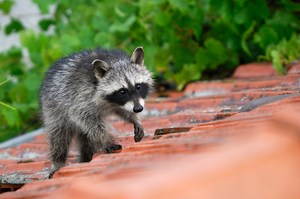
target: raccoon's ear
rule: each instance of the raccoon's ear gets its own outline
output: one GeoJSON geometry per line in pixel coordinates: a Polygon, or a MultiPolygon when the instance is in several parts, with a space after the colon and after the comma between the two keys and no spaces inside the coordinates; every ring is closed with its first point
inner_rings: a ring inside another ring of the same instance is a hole
{"type": "Polygon", "coordinates": [[[135,64],[144,65],[144,51],[142,47],[137,47],[132,54],[130,60],[130,62],[135,64]]]}
{"type": "Polygon", "coordinates": [[[107,63],[99,59],[97,59],[92,62],[93,69],[94,67],[95,76],[98,78],[102,78],[106,74],[110,67],[109,66],[107,63]]]}

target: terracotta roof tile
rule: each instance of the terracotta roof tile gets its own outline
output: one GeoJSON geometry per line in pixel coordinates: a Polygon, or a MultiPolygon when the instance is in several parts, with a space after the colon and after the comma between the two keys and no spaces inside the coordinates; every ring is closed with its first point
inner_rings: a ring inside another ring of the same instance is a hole
{"type": "Polygon", "coordinates": [[[236,70],[233,76],[233,77],[240,78],[247,78],[260,77],[264,77],[275,76],[276,74],[276,72],[273,67],[271,63],[249,63],[251,64],[247,64],[239,66],[236,70]]]}
{"type": "Polygon", "coordinates": [[[300,72],[300,63],[299,62],[297,63],[292,66],[291,67],[288,72],[288,74],[299,74],[300,72]]]}
{"type": "Polygon", "coordinates": [[[78,153],[75,146],[71,147],[67,165],[55,173],[52,179],[47,179],[50,164],[47,158],[47,145],[45,141],[45,134],[36,136],[32,141],[24,143],[18,146],[0,150],[0,190],[5,193],[0,194],[0,198],[52,198],[56,199],[79,198],[216,198],[300,198],[300,172],[299,168],[300,158],[300,142],[299,138],[300,126],[299,120],[300,114],[300,98],[299,89],[300,81],[299,65],[292,66],[286,76],[277,76],[270,64],[251,64],[239,67],[232,78],[220,81],[193,82],[186,86],[185,90],[181,92],[170,92],[156,93],[150,98],[142,115],[142,122],[146,132],[145,138],[139,143],[133,142],[133,125],[125,124],[117,118],[112,118],[112,131],[123,146],[123,150],[110,154],[96,153],[90,163],[75,163],[78,153]]]}

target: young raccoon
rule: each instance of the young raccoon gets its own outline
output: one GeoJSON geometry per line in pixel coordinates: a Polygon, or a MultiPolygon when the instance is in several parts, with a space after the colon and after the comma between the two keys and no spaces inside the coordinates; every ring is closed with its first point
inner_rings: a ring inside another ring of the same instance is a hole
{"type": "Polygon", "coordinates": [[[91,160],[94,153],[102,149],[106,153],[121,149],[121,145],[115,143],[113,136],[106,131],[106,119],[109,115],[114,114],[118,115],[126,121],[132,123],[134,127],[134,138],[135,142],[140,142],[144,135],[144,130],[136,114],[143,110],[144,104],[144,100],[147,96],[152,88],[153,82],[151,74],[144,65],[144,52],[142,47],[137,47],[130,58],[125,52],[118,50],[110,50],[98,49],[79,52],[63,58],[56,62],[47,72],[40,92],[40,101],[42,117],[50,149],[50,158],[52,165],[50,176],[65,164],[70,143],[72,138],[76,136],[80,152],[79,162],[87,162],[91,160]]]}

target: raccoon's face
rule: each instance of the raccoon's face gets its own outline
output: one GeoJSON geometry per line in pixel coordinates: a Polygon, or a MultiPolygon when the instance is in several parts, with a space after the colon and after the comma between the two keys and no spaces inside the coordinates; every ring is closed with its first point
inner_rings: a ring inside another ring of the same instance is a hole
{"type": "Polygon", "coordinates": [[[144,100],[148,95],[152,87],[153,81],[150,73],[144,65],[144,52],[142,48],[138,46],[134,51],[129,61],[122,60],[117,62],[110,66],[105,62],[100,60],[96,60],[92,63],[95,69],[95,73],[97,78],[102,80],[99,85],[102,94],[104,94],[103,98],[108,102],[117,106],[130,112],[138,113],[143,111],[145,102],[144,100]]]}
{"type": "Polygon", "coordinates": [[[147,96],[149,91],[149,87],[148,84],[144,83],[137,83],[134,85],[129,82],[128,83],[128,87],[122,88],[106,96],[107,101],[121,106],[128,111],[138,113],[142,111],[143,111],[144,105],[144,100],[147,96]]]}

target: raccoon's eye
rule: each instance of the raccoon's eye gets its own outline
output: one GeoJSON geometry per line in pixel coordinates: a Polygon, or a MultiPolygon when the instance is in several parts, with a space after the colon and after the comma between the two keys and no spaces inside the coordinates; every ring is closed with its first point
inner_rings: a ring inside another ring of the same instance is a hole
{"type": "Polygon", "coordinates": [[[136,89],[139,90],[141,89],[141,85],[140,84],[136,84],[136,89]]]}
{"type": "Polygon", "coordinates": [[[122,89],[118,92],[122,95],[126,94],[126,90],[124,89],[122,89]]]}

